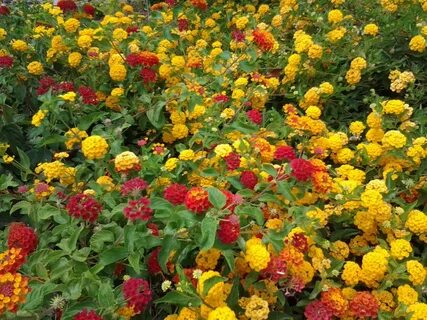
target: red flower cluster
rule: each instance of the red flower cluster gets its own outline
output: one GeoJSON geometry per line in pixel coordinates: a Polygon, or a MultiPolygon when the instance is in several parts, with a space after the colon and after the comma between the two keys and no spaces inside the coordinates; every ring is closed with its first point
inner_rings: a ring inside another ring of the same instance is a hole
{"type": "Polygon", "coordinates": [[[229,101],[229,97],[226,95],[219,94],[214,97],[214,101],[217,103],[227,103],[229,101]]]}
{"type": "Polygon", "coordinates": [[[245,36],[244,32],[243,32],[240,30],[237,29],[232,31],[232,37],[234,41],[239,42],[243,42],[245,40],[245,36]]]}
{"type": "Polygon", "coordinates": [[[67,213],[71,216],[75,218],[81,218],[86,221],[92,223],[96,221],[99,215],[102,210],[102,205],[98,202],[91,196],[80,193],[71,197],[68,202],[66,207],[67,213]]]}
{"type": "Polygon", "coordinates": [[[129,220],[133,221],[138,219],[146,221],[150,219],[152,217],[153,211],[149,206],[150,204],[150,200],[146,197],[141,197],[140,199],[136,200],[130,200],[127,205],[124,209],[124,214],[129,220]]]}
{"type": "Polygon", "coordinates": [[[224,158],[227,168],[227,170],[231,171],[236,169],[240,167],[240,161],[241,163],[240,156],[236,153],[233,152],[224,158]]]}
{"type": "Polygon", "coordinates": [[[158,261],[158,257],[161,247],[159,247],[150,253],[150,254],[147,260],[147,264],[148,270],[150,274],[156,274],[161,272],[162,271],[158,261]]]}
{"type": "Polygon", "coordinates": [[[149,284],[146,280],[138,278],[131,278],[123,283],[123,295],[129,306],[133,307],[135,312],[138,313],[142,312],[151,301],[152,299],[152,293],[149,284]]]}
{"type": "Polygon", "coordinates": [[[180,32],[185,31],[187,30],[189,26],[189,22],[188,19],[180,18],[182,19],[178,19],[178,29],[180,32]]]}
{"type": "Polygon", "coordinates": [[[64,13],[76,11],[77,10],[77,6],[75,2],[72,0],[61,0],[59,1],[58,1],[57,5],[64,13]]]}
{"type": "Polygon", "coordinates": [[[314,171],[313,165],[307,160],[300,158],[296,158],[298,159],[293,159],[290,163],[290,165],[292,169],[292,176],[296,178],[299,181],[306,181],[310,180],[314,171]]]}
{"type": "Polygon", "coordinates": [[[242,185],[246,188],[250,189],[254,189],[254,188],[258,182],[258,179],[254,172],[247,170],[246,170],[241,173],[240,181],[242,185]]]}
{"type": "Polygon", "coordinates": [[[206,10],[208,7],[208,5],[206,1],[204,0],[190,0],[191,4],[196,8],[203,10],[206,10]]]}
{"type": "Polygon", "coordinates": [[[296,159],[296,154],[293,148],[289,146],[281,146],[277,147],[274,154],[274,158],[279,161],[285,161],[283,160],[290,161],[296,159]]]}
{"type": "Polygon", "coordinates": [[[155,71],[151,69],[147,68],[142,68],[140,71],[140,76],[144,83],[155,83],[157,80],[157,75],[155,71]]]}
{"type": "Polygon", "coordinates": [[[83,310],[74,316],[73,320],[103,320],[103,318],[97,314],[94,310],[88,311],[87,309],[83,309],[83,310]]]}
{"type": "Polygon", "coordinates": [[[138,26],[129,26],[130,27],[127,27],[126,31],[129,35],[130,34],[138,32],[138,26]]]}
{"type": "Polygon", "coordinates": [[[288,274],[288,269],[286,261],[280,256],[276,256],[272,255],[269,262],[265,269],[261,271],[261,276],[266,279],[269,279],[274,282],[278,282],[279,280],[287,278],[288,274]]]}
{"type": "Polygon", "coordinates": [[[141,191],[145,190],[148,186],[147,182],[142,179],[138,177],[136,177],[125,182],[121,187],[121,193],[124,197],[130,194],[134,195],[138,195],[140,191],[141,191]]]}
{"type": "Polygon", "coordinates": [[[261,112],[255,109],[252,109],[248,111],[247,110],[246,114],[249,119],[250,120],[254,123],[261,126],[263,119],[261,112]]]}
{"type": "Polygon", "coordinates": [[[172,184],[165,188],[163,195],[165,199],[174,205],[179,205],[184,203],[187,190],[186,186],[181,184],[175,183],[176,184],[172,184]]]}
{"type": "Polygon", "coordinates": [[[33,252],[36,248],[38,243],[38,239],[36,234],[32,228],[28,227],[22,223],[12,223],[9,228],[8,241],[8,249],[15,248],[21,248],[23,254],[27,255],[33,252]]]}
{"type": "Polygon", "coordinates": [[[156,54],[148,51],[141,51],[143,52],[133,53],[129,54],[126,58],[126,61],[129,66],[134,67],[140,66],[151,67],[159,64],[159,59],[156,54]]]}
{"type": "Polygon", "coordinates": [[[253,37],[253,40],[262,51],[269,51],[273,49],[274,45],[274,39],[272,35],[272,34],[267,31],[259,29],[255,29],[252,33],[253,37]]]}
{"type": "Polygon", "coordinates": [[[3,5],[0,5],[0,15],[9,15],[10,13],[10,12],[9,8],[3,5]]]}
{"type": "Polygon", "coordinates": [[[11,68],[13,65],[13,61],[14,61],[13,57],[6,55],[2,55],[4,56],[0,56],[0,68],[11,68]]]}
{"type": "Polygon", "coordinates": [[[93,105],[97,105],[99,101],[96,95],[96,93],[92,88],[84,86],[80,86],[78,90],[78,92],[82,98],[83,102],[86,104],[93,105]]]}
{"type": "Polygon", "coordinates": [[[83,12],[91,16],[94,16],[96,11],[95,6],[94,8],[91,4],[87,3],[82,6],[82,8],[83,12]]]}
{"type": "Polygon", "coordinates": [[[185,206],[191,211],[198,214],[201,214],[209,209],[211,205],[208,198],[208,192],[204,189],[200,187],[193,187],[186,193],[185,200],[185,206]]]}
{"type": "Polygon", "coordinates": [[[218,237],[220,241],[226,244],[230,244],[235,242],[238,238],[240,234],[240,225],[239,218],[236,214],[232,214],[227,216],[222,220],[220,221],[219,226],[217,233],[218,237]]]}

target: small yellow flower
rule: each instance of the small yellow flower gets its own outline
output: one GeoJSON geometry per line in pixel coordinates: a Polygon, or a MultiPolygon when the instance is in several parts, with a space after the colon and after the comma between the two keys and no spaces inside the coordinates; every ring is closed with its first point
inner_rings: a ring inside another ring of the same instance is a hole
{"type": "Polygon", "coordinates": [[[72,91],[71,91],[69,92],[68,92],[64,94],[57,96],[60,98],[61,98],[66,101],[74,102],[76,97],[76,93],[72,91]]]}

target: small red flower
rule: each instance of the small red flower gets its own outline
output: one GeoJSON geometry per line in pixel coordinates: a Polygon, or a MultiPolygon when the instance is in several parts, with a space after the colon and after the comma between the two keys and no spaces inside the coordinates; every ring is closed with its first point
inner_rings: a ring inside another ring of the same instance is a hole
{"type": "Polygon", "coordinates": [[[306,236],[302,233],[295,233],[292,237],[292,245],[300,251],[305,253],[306,252],[308,251],[308,240],[306,236]]]}
{"type": "Polygon", "coordinates": [[[270,260],[267,266],[264,270],[261,271],[261,276],[264,278],[269,279],[274,282],[278,282],[279,280],[284,279],[288,276],[288,270],[286,261],[280,256],[276,256],[272,255],[270,260]]]}
{"type": "Polygon", "coordinates": [[[94,8],[91,4],[87,3],[85,4],[84,4],[82,8],[85,13],[91,16],[94,16],[96,11],[95,6],[94,8]]]}
{"type": "Polygon", "coordinates": [[[37,95],[42,95],[48,92],[56,83],[54,79],[51,77],[48,76],[44,77],[39,80],[39,85],[37,89],[36,90],[37,95]]]}
{"type": "Polygon", "coordinates": [[[229,97],[227,95],[223,95],[222,94],[218,95],[214,97],[214,101],[218,103],[225,103],[229,101],[229,97]]]}
{"type": "Polygon", "coordinates": [[[134,221],[138,219],[146,221],[150,219],[152,217],[153,211],[149,206],[150,205],[150,201],[147,197],[143,197],[137,200],[130,200],[127,205],[124,209],[124,213],[125,217],[132,221],[134,221]]]}
{"type": "Polygon", "coordinates": [[[138,32],[138,26],[129,26],[130,27],[127,27],[126,31],[129,35],[130,34],[138,32]]]}
{"type": "Polygon", "coordinates": [[[180,32],[185,31],[188,29],[189,23],[188,19],[186,19],[180,18],[182,19],[178,19],[178,29],[180,32]]]}
{"type": "Polygon", "coordinates": [[[99,101],[96,95],[96,93],[92,88],[84,86],[80,86],[78,90],[78,92],[82,98],[83,102],[86,104],[93,105],[97,105],[99,101]]]}
{"type": "Polygon", "coordinates": [[[181,184],[175,183],[165,188],[163,195],[165,199],[174,205],[179,205],[184,203],[187,190],[186,186],[181,184]]]}
{"type": "Polygon", "coordinates": [[[58,0],[57,6],[65,13],[75,11],[77,10],[77,6],[75,2],[72,0],[60,0],[59,2],[58,0]]]}
{"type": "Polygon", "coordinates": [[[161,272],[162,271],[158,261],[158,257],[161,247],[159,247],[150,253],[147,262],[148,271],[151,273],[149,274],[156,274],[161,272]]]}
{"type": "Polygon", "coordinates": [[[4,56],[0,56],[0,68],[11,68],[13,65],[14,60],[13,57],[5,55],[4,56]]]}
{"type": "Polygon", "coordinates": [[[244,32],[240,31],[242,30],[240,30],[235,29],[237,30],[232,31],[232,37],[234,41],[239,42],[243,42],[245,39],[246,38],[244,32]]]}
{"type": "Polygon", "coordinates": [[[142,312],[151,301],[152,299],[152,293],[149,284],[146,280],[138,278],[131,278],[123,283],[123,295],[125,299],[128,303],[128,305],[133,307],[135,312],[138,313],[142,312]]]}
{"type": "Polygon", "coordinates": [[[196,8],[203,10],[206,10],[208,6],[207,2],[205,1],[207,0],[190,0],[191,4],[196,8]]]}
{"type": "Polygon", "coordinates": [[[241,163],[240,156],[236,153],[231,152],[228,156],[227,155],[224,159],[226,163],[227,169],[227,170],[231,171],[236,169],[240,167],[240,161],[241,163]]]}
{"type": "Polygon", "coordinates": [[[10,13],[10,12],[9,8],[3,5],[0,5],[0,15],[9,15],[10,13]]]}
{"type": "Polygon", "coordinates": [[[9,248],[11,249],[5,251],[2,253],[0,253],[0,274],[11,273],[16,273],[21,266],[25,263],[26,259],[26,255],[21,248],[9,248]]]}
{"type": "Polygon", "coordinates": [[[147,227],[151,232],[153,236],[159,236],[159,229],[157,225],[153,223],[149,223],[148,222],[147,227]]]}
{"type": "Polygon", "coordinates": [[[138,177],[129,180],[124,183],[121,187],[121,193],[124,197],[130,194],[134,195],[134,196],[139,194],[141,190],[142,191],[145,190],[148,186],[147,182],[142,179],[138,177]]]}
{"type": "Polygon", "coordinates": [[[74,316],[73,320],[102,320],[104,319],[93,310],[89,311],[87,309],[83,309],[83,310],[74,316]]]}
{"type": "Polygon", "coordinates": [[[299,181],[306,181],[310,180],[314,170],[312,164],[307,160],[299,158],[295,159],[293,159],[290,163],[290,165],[292,169],[292,176],[293,176],[299,181]]]}
{"type": "Polygon", "coordinates": [[[36,248],[38,244],[38,239],[36,234],[33,229],[27,226],[22,223],[12,223],[9,228],[8,241],[8,249],[15,248],[21,248],[24,254],[27,255],[33,252],[36,248]]]}
{"type": "Polygon", "coordinates": [[[257,183],[258,183],[258,179],[254,172],[247,170],[241,173],[240,181],[242,185],[246,188],[250,189],[254,189],[257,183]]]}
{"type": "Polygon", "coordinates": [[[208,198],[208,192],[204,189],[200,187],[193,187],[188,191],[187,192],[185,198],[185,206],[191,211],[198,214],[201,214],[209,209],[211,205],[208,198]]]}
{"type": "Polygon", "coordinates": [[[227,216],[222,220],[220,221],[219,226],[217,233],[218,237],[220,241],[226,244],[231,244],[235,242],[238,238],[240,234],[240,225],[239,218],[236,214],[232,214],[227,216]]]}
{"type": "Polygon", "coordinates": [[[155,71],[151,69],[147,68],[143,68],[140,72],[140,76],[142,79],[144,83],[153,83],[157,81],[157,75],[155,71]]]}
{"type": "Polygon", "coordinates": [[[254,123],[258,125],[261,125],[263,120],[262,113],[255,109],[253,109],[248,111],[247,110],[246,114],[250,120],[254,123]]]}
{"type": "Polygon", "coordinates": [[[287,160],[288,161],[292,161],[290,160],[296,159],[296,154],[293,148],[289,146],[280,146],[278,147],[277,147],[274,154],[274,158],[279,161],[287,160]]]}
{"type": "Polygon", "coordinates": [[[67,213],[71,216],[75,218],[80,218],[93,224],[97,219],[99,215],[102,210],[101,204],[95,200],[92,196],[80,193],[71,197],[68,202],[66,207],[67,213]]]}

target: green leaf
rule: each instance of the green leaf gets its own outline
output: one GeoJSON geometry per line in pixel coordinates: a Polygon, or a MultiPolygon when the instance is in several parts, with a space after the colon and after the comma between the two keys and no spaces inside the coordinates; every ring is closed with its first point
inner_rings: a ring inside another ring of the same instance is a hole
{"type": "Polygon", "coordinates": [[[17,182],[13,181],[13,176],[10,174],[2,174],[4,175],[0,175],[0,190],[4,190],[10,187],[15,187],[19,185],[17,182]]]}
{"type": "Polygon", "coordinates": [[[65,297],[71,300],[76,300],[81,296],[82,292],[82,283],[81,279],[75,279],[63,285],[65,286],[64,295],[65,297]]]}
{"type": "Polygon", "coordinates": [[[56,285],[52,283],[48,282],[46,282],[42,284],[38,283],[30,283],[31,290],[29,294],[27,295],[26,299],[26,303],[22,306],[19,308],[22,310],[34,310],[40,307],[43,303],[46,296],[55,291],[56,287],[56,285]]]}
{"type": "Polygon", "coordinates": [[[239,64],[239,68],[243,71],[247,73],[253,72],[257,67],[256,64],[251,63],[248,61],[241,61],[239,64]]]}
{"type": "Polygon", "coordinates": [[[210,188],[207,188],[208,193],[208,197],[209,201],[214,207],[218,209],[222,209],[225,206],[226,202],[226,197],[219,189],[212,187],[208,187],[210,188]]]}
{"type": "Polygon", "coordinates": [[[321,291],[323,286],[323,282],[321,281],[317,281],[312,291],[309,296],[309,299],[312,300],[316,298],[317,296],[321,291]]]}
{"type": "Polygon", "coordinates": [[[128,252],[126,248],[124,247],[114,247],[102,252],[100,255],[100,264],[104,265],[105,266],[124,259],[128,256],[128,252]]]}
{"type": "Polygon", "coordinates": [[[203,296],[207,296],[211,288],[218,283],[223,282],[227,279],[223,278],[225,277],[215,276],[211,278],[210,278],[203,283],[203,293],[202,291],[203,296]]]}
{"type": "Polygon", "coordinates": [[[215,241],[217,228],[218,228],[218,220],[213,217],[209,216],[208,216],[203,219],[203,220],[201,224],[201,232],[202,234],[200,242],[200,246],[202,250],[206,250],[207,249],[212,248],[213,245],[215,241]]]}
{"type": "Polygon", "coordinates": [[[227,299],[227,305],[234,310],[238,307],[239,293],[240,280],[237,276],[233,281],[233,285],[230,293],[227,299]]]}
{"type": "Polygon", "coordinates": [[[60,241],[57,245],[60,248],[64,250],[67,254],[71,254],[76,248],[78,239],[79,239],[80,234],[84,227],[82,226],[79,228],[74,230],[74,231],[70,236],[69,238],[65,238],[60,241]]]}
{"type": "Polygon", "coordinates": [[[94,250],[96,252],[100,252],[104,249],[105,245],[105,243],[112,243],[114,240],[114,233],[108,230],[104,229],[99,231],[92,235],[90,239],[90,248],[94,250]]]}
{"type": "Polygon", "coordinates": [[[162,100],[156,104],[149,107],[151,108],[146,112],[146,114],[151,124],[157,129],[161,129],[165,123],[165,117],[163,112],[163,108],[165,104],[162,100]]]}
{"type": "Polygon", "coordinates": [[[277,191],[284,196],[287,200],[291,201],[295,201],[296,200],[295,197],[292,193],[289,183],[285,181],[281,181],[277,183],[277,191]]]}
{"type": "Polygon", "coordinates": [[[18,147],[17,146],[17,150],[20,158],[20,164],[26,169],[30,170],[30,160],[26,153],[23,151],[18,147]]]}
{"type": "Polygon", "coordinates": [[[26,201],[20,201],[13,205],[10,211],[11,214],[15,212],[16,211],[21,210],[21,214],[24,214],[29,215],[29,212],[30,214],[32,208],[32,204],[30,202],[26,201]]]}
{"type": "Polygon", "coordinates": [[[134,253],[129,255],[128,260],[130,265],[133,269],[135,272],[135,273],[139,274],[141,271],[140,263],[141,259],[141,253],[137,252],[139,253],[134,253]]]}
{"type": "Polygon", "coordinates": [[[230,270],[230,271],[234,270],[234,255],[233,250],[229,249],[231,250],[225,250],[220,253],[223,255],[230,270]]]}
{"type": "Polygon", "coordinates": [[[240,205],[236,207],[235,211],[239,216],[244,215],[246,215],[256,220],[257,224],[259,225],[263,225],[264,223],[264,215],[260,208],[251,205],[243,204],[245,205],[240,205]]]}
{"type": "Polygon", "coordinates": [[[85,247],[81,249],[74,252],[71,256],[72,259],[76,261],[83,262],[85,262],[90,253],[91,249],[89,247],[85,247]]]}
{"type": "Polygon", "coordinates": [[[177,242],[174,235],[166,235],[164,238],[161,249],[159,253],[158,258],[159,264],[164,272],[168,272],[166,264],[172,251],[177,247],[177,242]]]}
{"type": "Polygon", "coordinates": [[[98,303],[101,308],[108,308],[114,305],[115,304],[115,300],[113,288],[109,282],[102,282],[99,287],[98,296],[97,295],[98,301],[98,303]]]}
{"type": "Polygon", "coordinates": [[[202,304],[202,300],[197,296],[190,295],[183,292],[174,291],[170,291],[172,292],[169,292],[163,297],[155,301],[156,304],[164,303],[169,304],[181,306],[187,306],[191,304],[191,306],[196,307],[200,306],[202,304]]]}
{"type": "Polygon", "coordinates": [[[60,209],[49,204],[46,204],[38,210],[37,211],[37,218],[41,220],[46,220],[55,215],[61,213],[61,211],[60,209]]]}

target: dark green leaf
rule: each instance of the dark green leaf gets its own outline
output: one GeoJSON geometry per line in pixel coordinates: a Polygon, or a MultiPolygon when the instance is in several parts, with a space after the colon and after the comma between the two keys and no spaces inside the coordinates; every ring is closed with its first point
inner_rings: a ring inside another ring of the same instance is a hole
{"type": "Polygon", "coordinates": [[[105,266],[124,259],[128,256],[128,252],[126,248],[124,247],[115,247],[102,252],[100,255],[100,264],[104,265],[105,266]]]}

